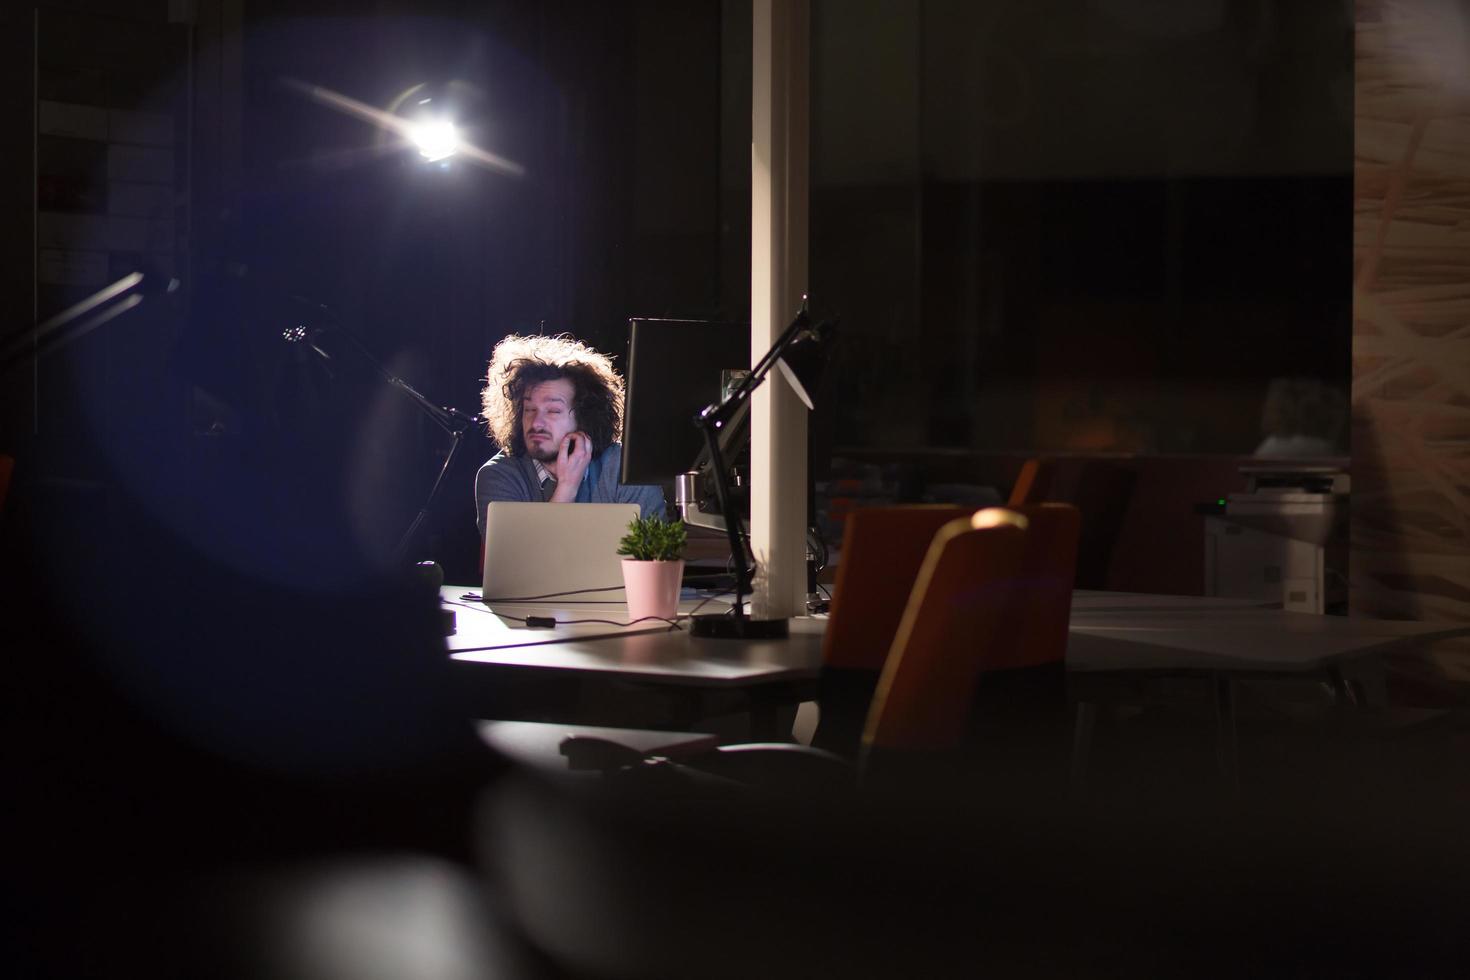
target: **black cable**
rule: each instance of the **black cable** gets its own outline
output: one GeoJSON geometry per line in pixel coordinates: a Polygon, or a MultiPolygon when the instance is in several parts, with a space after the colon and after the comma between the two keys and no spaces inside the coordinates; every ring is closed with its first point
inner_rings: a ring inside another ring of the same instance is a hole
{"type": "Polygon", "coordinates": [[[678,624],[677,619],[671,619],[655,616],[641,617],[635,620],[624,622],[602,619],[557,620],[550,617],[523,617],[497,613],[499,618],[519,621],[540,628],[553,628],[557,626],[588,624],[602,624],[620,627],[629,627],[645,621],[653,620],[668,623],[671,629],[683,629],[678,624]]]}
{"type": "MultiPolygon", "coordinates": [[[[604,619],[557,620],[551,617],[524,617],[494,612],[481,602],[472,603],[453,599],[443,599],[442,601],[496,616],[501,619],[515,620],[524,623],[530,628],[534,619],[536,628],[553,628],[557,626],[587,624],[602,624],[625,628],[641,622],[652,620],[668,623],[670,631],[683,630],[678,621],[690,618],[711,601],[731,593],[734,589],[725,589],[705,597],[688,614],[680,614],[672,619],[654,616],[644,617],[628,622],[623,622],[604,619]]],[[[468,597],[476,594],[467,592],[468,597]]]]}
{"type": "MultiPolygon", "coordinates": [[[[711,601],[722,596],[732,594],[735,589],[726,589],[708,596],[691,610],[689,614],[684,614],[679,618],[692,618],[701,609],[711,601]]],[[[733,605],[727,614],[733,614],[733,605]]]]}
{"type": "Polygon", "coordinates": [[[532,596],[480,598],[480,601],[487,603],[498,602],[502,603],[513,602],[526,602],[599,592],[616,591],[621,591],[626,587],[620,584],[615,586],[600,588],[590,588],[564,591],[532,596]]]}
{"type": "Polygon", "coordinates": [[[807,528],[807,543],[813,546],[815,566],[815,572],[819,573],[826,569],[829,559],[829,549],[819,525],[813,524],[807,528]]]}
{"type": "MultiPolygon", "coordinates": [[[[602,588],[591,588],[520,597],[495,597],[487,599],[477,593],[467,592],[460,598],[487,603],[497,602],[503,603],[539,601],[589,593],[624,590],[625,586],[621,585],[602,588]]],[[[685,580],[717,580],[727,576],[718,572],[709,574],[685,576],[685,580]]],[[[617,600],[606,600],[611,603],[617,600]]]]}

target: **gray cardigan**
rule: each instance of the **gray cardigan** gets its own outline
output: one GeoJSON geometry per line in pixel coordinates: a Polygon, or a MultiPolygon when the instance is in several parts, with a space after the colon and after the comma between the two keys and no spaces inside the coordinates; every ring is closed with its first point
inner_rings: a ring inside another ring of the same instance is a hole
{"type": "MultiPolygon", "coordinates": [[[[662,488],[654,485],[622,485],[619,481],[621,469],[621,445],[614,443],[593,459],[589,465],[577,494],[576,502],[621,503],[637,503],[642,517],[665,516],[665,502],[662,488]]],[[[534,463],[528,456],[512,456],[501,451],[481,466],[476,476],[475,489],[477,524],[480,534],[484,536],[486,505],[492,501],[541,501],[542,495],[534,463]]]]}

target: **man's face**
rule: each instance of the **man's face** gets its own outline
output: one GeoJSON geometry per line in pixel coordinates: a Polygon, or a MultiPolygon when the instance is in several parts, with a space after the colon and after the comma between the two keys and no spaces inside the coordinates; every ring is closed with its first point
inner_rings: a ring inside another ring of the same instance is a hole
{"type": "Polygon", "coordinates": [[[573,409],[574,387],[570,379],[560,378],[537,384],[527,390],[522,400],[522,431],[528,455],[545,464],[556,459],[563,437],[578,429],[573,409]]]}

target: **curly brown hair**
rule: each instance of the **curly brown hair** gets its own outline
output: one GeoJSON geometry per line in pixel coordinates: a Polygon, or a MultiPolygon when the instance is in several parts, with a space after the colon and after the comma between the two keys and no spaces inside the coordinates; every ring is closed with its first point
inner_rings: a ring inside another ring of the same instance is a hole
{"type": "Polygon", "coordinates": [[[567,334],[552,336],[526,336],[511,334],[500,341],[493,350],[482,394],[483,415],[491,438],[509,455],[520,456],[526,453],[522,423],[522,400],[529,389],[542,382],[564,378],[571,380],[574,390],[573,407],[579,429],[589,436],[595,454],[621,438],[624,403],[624,382],[613,367],[611,358],[591,348],[567,334]]]}

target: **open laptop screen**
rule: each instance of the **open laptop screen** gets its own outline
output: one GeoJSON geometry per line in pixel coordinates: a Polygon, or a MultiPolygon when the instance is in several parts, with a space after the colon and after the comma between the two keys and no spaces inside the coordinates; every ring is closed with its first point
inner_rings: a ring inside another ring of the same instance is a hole
{"type": "Polygon", "coordinates": [[[519,502],[490,502],[487,507],[482,595],[487,602],[570,595],[573,599],[623,601],[621,559],[616,550],[631,521],[640,515],[638,504],[519,502]]]}

